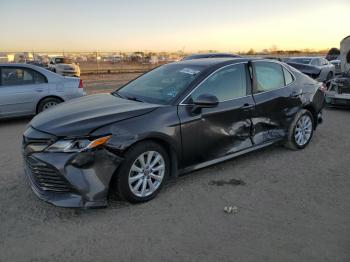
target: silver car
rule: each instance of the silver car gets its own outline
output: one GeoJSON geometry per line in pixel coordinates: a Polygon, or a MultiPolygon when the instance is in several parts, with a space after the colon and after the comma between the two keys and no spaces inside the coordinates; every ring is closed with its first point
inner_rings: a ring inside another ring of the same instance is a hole
{"type": "Polygon", "coordinates": [[[6,118],[33,115],[45,110],[62,102],[85,95],[81,79],[73,77],[64,77],[43,68],[37,66],[26,64],[0,64],[0,118],[6,118]]]}
{"type": "Polygon", "coordinates": [[[328,81],[334,77],[335,75],[335,66],[329,62],[329,61],[324,58],[320,57],[294,57],[289,59],[288,58],[287,63],[297,69],[303,73],[320,82],[324,82],[328,81]]]}
{"type": "Polygon", "coordinates": [[[337,60],[339,59],[335,60],[332,60],[329,62],[335,66],[335,74],[338,75],[336,74],[341,74],[341,60],[337,60]]]}

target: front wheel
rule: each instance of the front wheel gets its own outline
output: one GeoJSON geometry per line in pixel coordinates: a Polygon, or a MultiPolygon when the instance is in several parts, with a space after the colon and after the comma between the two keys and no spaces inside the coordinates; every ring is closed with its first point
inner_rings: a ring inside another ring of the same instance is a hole
{"type": "Polygon", "coordinates": [[[167,153],[162,146],[153,142],[141,142],[127,151],[125,155],[125,159],[117,173],[116,186],[120,197],[134,203],[148,201],[155,197],[158,193],[169,175],[170,169],[170,161],[167,153]]]}
{"type": "Polygon", "coordinates": [[[304,109],[299,112],[296,115],[293,121],[290,126],[288,133],[288,138],[285,144],[286,146],[287,147],[293,150],[296,150],[305,148],[310,142],[312,138],[314,129],[314,120],[312,115],[310,111],[304,109]]]}
{"type": "Polygon", "coordinates": [[[50,98],[46,98],[40,102],[38,106],[37,113],[43,112],[44,111],[48,109],[57,105],[62,102],[62,100],[52,97],[48,97],[50,98]]]}

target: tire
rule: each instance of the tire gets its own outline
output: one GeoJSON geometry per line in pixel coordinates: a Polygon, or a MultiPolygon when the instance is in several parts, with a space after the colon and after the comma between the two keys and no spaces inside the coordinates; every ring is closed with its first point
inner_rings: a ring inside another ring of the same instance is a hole
{"type": "Polygon", "coordinates": [[[64,102],[61,99],[52,97],[48,97],[50,98],[46,98],[41,101],[38,106],[37,113],[40,113],[58,104],[64,102]]]}
{"type": "Polygon", "coordinates": [[[115,184],[112,188],[117,189],[117,194],[120,198],[128,201],[132,203],[146,202],[154,198],[158,194],[167,178],[169,177],[170,169],[170,159],[165,149],[155,142],[148,141],[137,144],[128,150],[125,155],[122,163],[116,174],[115,184]],[[152,162],[154,162],[158,159],[158,155],[160,160],[153,165],[154,170],[160,169],[156,171],[152,171],[152,162]],[[143,157],[145,164],[144,167],[141,162],[143,157]],[[148,159],[149,154],[153,158],[148,159]],[[150,183],[152,183],[153,187],[152,189],[150,183]],[[164,169],[161,168],[162,163],[164,169]]]}
{"type": "Polygon", "coordinates": [[[314,130],[315,124],[313,116],[310,111],[303,109],[296,114],[294,119],[289,128],[288,133],[287,141],[285,142],[285,146],[290,149],[293,150],[297,150],[304,149],[310,142],[312,138],[314,130]]]}

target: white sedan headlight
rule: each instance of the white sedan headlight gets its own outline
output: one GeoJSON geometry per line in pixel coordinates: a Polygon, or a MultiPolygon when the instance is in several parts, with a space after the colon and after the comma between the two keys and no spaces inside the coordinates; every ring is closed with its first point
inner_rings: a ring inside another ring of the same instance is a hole
{"type": "Polygon", "coordinates": [[[104,144],[112,137],[110,135],[108,136],[101,137],[95,140],[83,139],[60,140],[59,140],[45,149],[45,151],[50,152],[63,152],[67,153],[72,152],[80,152],[95,148],[104,144]]]}

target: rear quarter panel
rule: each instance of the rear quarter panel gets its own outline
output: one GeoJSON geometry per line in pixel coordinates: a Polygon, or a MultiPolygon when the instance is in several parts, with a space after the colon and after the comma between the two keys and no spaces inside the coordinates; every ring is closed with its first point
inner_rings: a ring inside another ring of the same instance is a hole
{"type": "Polygon", "coordinates": [[[59,97],[66,101],[83,96],[85,94],[83,88],[78,88],[80,79],[78,78],[74,78],[62,77],[60,81],[56,81],[51,83],[50,86],[50,95],[59,97]]]}

